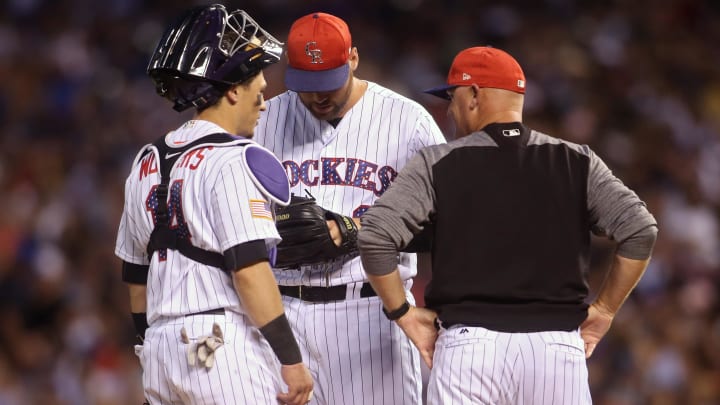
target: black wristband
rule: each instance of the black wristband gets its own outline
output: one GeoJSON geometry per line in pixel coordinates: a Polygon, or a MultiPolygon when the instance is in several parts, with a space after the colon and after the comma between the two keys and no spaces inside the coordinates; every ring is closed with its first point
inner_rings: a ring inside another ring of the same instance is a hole
{"type": "Polygon", "coordinates": [[[268,342],[281,364],[286,365],[298,364],[303,360],[296,340],[286,316],[284,313],[262,327],[259,330],[268,342]]]}
{"type": "Polygon", "coordinates": [[[144,312],[142,313],[131,313],[134,325],[137,333],[137,337],[139,341],[139,344],[143,344],[145,336],[146,331],[149,326],[147,320],[146,313],[144,312]]]}
{"type": "Polygon", "coordinates": [[[410,305],[406,300],[400,307],[396,309],[391,311],[387,311],[383,305],[382,311],[389,320],[394,321],[400,318],[406,314],[410,309],[410,305]]]}

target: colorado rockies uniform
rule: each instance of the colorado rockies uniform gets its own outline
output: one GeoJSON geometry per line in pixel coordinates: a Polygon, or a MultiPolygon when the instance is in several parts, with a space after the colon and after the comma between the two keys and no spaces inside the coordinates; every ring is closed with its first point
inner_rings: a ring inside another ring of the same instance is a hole
{"type": "MultiPolygon", "coordinates": [[[[324,209],[359,218],[389,186],[409,158],[422,147],[444,143],[444,137],[428,112],[417,103],[370,81],[363,96],[335,126],[314,117],[304,106],[295,92],[289,91],[269,100],[256,130],[256,140],[276,154],[285,166],[293,194],[304,195],[307,190],[324,209]]],[[[274,269],[280,286],[309,286],[342,290],[346,299],[325,302],[323,290],[302,287],[294,290],[300,298],[288,297],[288,287],[281,287],[287,313],[315,382],[313,404],[421,404],[420,355],[398,327],[384,317],[381,303],[367,281],[358,256],[343,258],[321,265],[296,269],[274,269]]],[[[411,279],[416,273],[416,258],[414,254],[400,254],[400,267],[408,298],[412,302],[411,279]]]]}
{"type": "MultiPolygon", "coordinates": [[[[217,268],[194,261],[172,249],[157,251],[149,261],[146,249],[153,228],[157,205],[156,185],[160,182],[156,154],[140,152],[126,181],[126,201],[119,229],[115,252],[123,261],[140,266],[150,265],[147,286],[147,316],[150,326],[146,333],[144,345],[136,347],[143,369],[143,383],[148,400],[153,404],[200,403],[267,404],[276,402],[275,398],[282,386],[279,376],[280,366],[267,342],[244,313],[230,277],[217,268]],[[210,334],[214,322],[221,326],[225,344],[216,352],[215,365],[209,369],[189,366],[186,356],[187,345],[181,342],[181,330],[183,326],[190,341],[210,334]]],[[[246,162],[249,148],[262,148],[244,137],[232,142],[223,144],[202,144],[187,151],[178,158],[171,172],[168,207],[171,228],[180,230],[181,235],[190,236],[193,246],[220,253],[235,248],[239,254],[248,241],[264,241],[267,248],[272,249],[279,239],[271,212],[272,199],[259,187],[246,162]]],[[[210,134],[226,132],[209,121],[192,120],[165,136],[166,145],[177,147],[200,139],[210,134]]]]}
{"type": "Polygon", "coordinates": [[[590,231],[619,241],[618,254],[631,259],[648,259],[653,246],[632,241],[638,235],[654,235],[655,220],[635,194],[622,183],[589,148],[547,136],[517,123],[492,124],[479,131],[450,143],[425,149],[404,168],[391,189],[365,214],[360,235],[363,262],[370,274],[386,274],[395,268],[397,260],[388,246],[402,248],[413,238],[411,230],[432,217],[434,225],[432,279],[426,290],[426,306],[436,311],[441,326],[435,348],[428,393],[428,404],[587,404],[591,403],[584,347],[578,328],[587,316],[588,285],[585,278],[589,261],[590,231]]]}

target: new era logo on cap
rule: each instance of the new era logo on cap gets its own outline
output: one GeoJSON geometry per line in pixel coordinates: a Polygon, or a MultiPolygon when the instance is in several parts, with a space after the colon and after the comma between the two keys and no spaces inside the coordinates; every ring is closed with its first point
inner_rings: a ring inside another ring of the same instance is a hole
{"type": "Polygon", "coordinates": [[[335,90],[342,87],[349,77],[349,60],[352,47],[351,37],[348,26],[342,19],[326,13],[312,13],[295,21],[291,28],[288,36],[287,47],[288,67],[285,78],[286,87],[291,90],[299,92],[322,92],[335,90]]]}
{"type": "Polygon", "coordinates": [[[525,93],[525,76],[520,66],[514,58],[504,51],[490,47],[474,47],[463,50],[455,57],[448,76],[446,85],[427,90],[424,92],[448,99],[447,90],[454,87],[476,84],[480,87],[495,88],[507,90],[519,93],[525,93]]]}

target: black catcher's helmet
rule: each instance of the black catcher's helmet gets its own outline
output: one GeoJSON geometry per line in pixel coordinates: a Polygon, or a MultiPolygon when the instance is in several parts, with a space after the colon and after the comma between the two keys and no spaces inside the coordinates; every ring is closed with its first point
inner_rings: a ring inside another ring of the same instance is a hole
{"type": "Polygon", "coordinates": [[[200,110],[215,103],[230,86],[254,77],[258,72],[269,65],[279,61],[283,44],[258,25],[245,11],[239,10],[228,13],[224,6],[218,4],[190,9],[165,31],[151,58],[146,72],[154,80],[158,94],[174,102],[173,108],[178,111],[182,111],[192,106],[200,110]]]}

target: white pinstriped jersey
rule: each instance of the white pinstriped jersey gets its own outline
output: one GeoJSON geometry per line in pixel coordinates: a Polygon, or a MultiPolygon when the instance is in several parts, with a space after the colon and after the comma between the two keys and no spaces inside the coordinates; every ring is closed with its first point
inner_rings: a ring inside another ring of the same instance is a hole
{"type": "MultiPolygon", "coordinates": [[[[323,208],[352,217],[360,217],[389,186],[408,159],[423,147],[446,142],[445,138],[430,114],[416,102],[372,82],[368,82],[367,90],[360,100],[347,112],[336,127],[323,120],[318,120],[304,107],[296,92],[287,91],[267,101],[267,110],[263,113],[255,132],[256,141],[272,151],[283,162],[293,194],[306,196],[305,190],[309,191],[323,208]]],[[[299,271],[276,270],[275,275],[281,285],[306,285],[321,286],[347,284],[367,280],[359,256],[351,260],[303,268],[299,271]]],[[[402,279],[409,279],[417,274],[415,254],[402,254],[399,266],[402,279]]]]}
{"type": "MultiPolygon", "coordinates": [[[[251,179],[242,160],[242,147],[216,146],[202,146],[187,151],[176,162],[170,174],[168,207],[170,216],[170,227],[188,233],[193,246],[220,253],[234,246],[253,240],[264,240],[269,249],[280,241],[272,216],[269,199],[260,192],[251,179]]],[[[218,308],[231,308],[237,312],[243,313],[230,277],[218,269],[192,260],[173,250],[155,252],[149,262],[145,249],[154,226],[151,209],[157,206],[153,203],[154,187],[161,181],[154,153],[149,153],[133,165],[125,186],[126,201],[120,223],[115,252],[124,261],[141,265],[150,265],[147,287],[147,317],[150,324],[160,316],[176,316],[218,308]]],[[[165,136],[166,144],[178,147],[210,134],[227,132],[220,127],[208,121],[192,120],[165,136]]],[[[254,143],[247,139],[239,142],[254,143]]]]}

